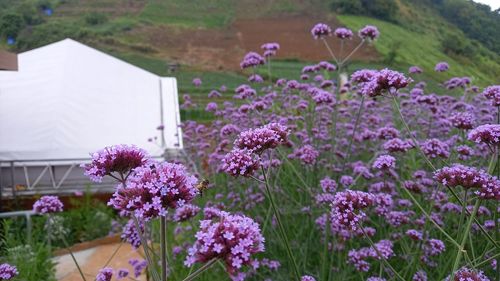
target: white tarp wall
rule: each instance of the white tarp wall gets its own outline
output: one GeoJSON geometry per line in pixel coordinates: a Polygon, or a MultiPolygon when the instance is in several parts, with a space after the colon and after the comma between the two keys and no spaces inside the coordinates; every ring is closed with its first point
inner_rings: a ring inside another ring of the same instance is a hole
{"type": "Polygon", "coordinates": [[[89,153],[109,145],[120,144],[134,144],[149,151],[153,156],[161,156],[166,148],[182,148],[176,78],[163,78],[70,39],[67,39],[39,48],[18,55],[19,72],[0,71],[0,160],[4,166],[7,161],[36,160],[40,162],[26,162],[22,165],[43,165],[55,159],[65,159],[74,164],[74,159],[89,159],[89,153]],[[148,142],[148,138],[158,136],[157,143],[148,142]],[[166,128],[162,131],[155,130],[160,124],[166,128]]]}

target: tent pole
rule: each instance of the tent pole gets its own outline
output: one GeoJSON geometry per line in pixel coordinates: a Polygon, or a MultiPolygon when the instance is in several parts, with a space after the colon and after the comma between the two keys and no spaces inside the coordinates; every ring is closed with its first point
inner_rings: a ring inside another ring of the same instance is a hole
{"type": "Polygon", "coordinates": [[[3,174],[2,167],[2,162],[0,162],[0,212],[2,212],[3,211],[2,196],[3,189],[4,185],[3,186],[3,181],[2,172],[3,174]]]}

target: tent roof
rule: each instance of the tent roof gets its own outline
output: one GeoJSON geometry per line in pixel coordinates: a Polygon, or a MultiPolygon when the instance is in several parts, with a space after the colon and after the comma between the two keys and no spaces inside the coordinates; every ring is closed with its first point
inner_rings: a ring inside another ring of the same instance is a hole
{"type": "Polygon", "coordinates": [[[19,54],[18,58],[19,72],[0,71],[0,161],[24,160],[73,159],[89,158],[89,153],[106,146],[117,144],[134,144],[147,150],[154,156],[160,156],[165,148],[182,148],[176,79],[161,77],[92,48],[70,39],[66,39],[55,43],[19,54]],[[149,142],[147,138],[158,137],[157,142],[149,142]],[[160,125],[164,126],[163,132],[155,129],[160,125]]]}

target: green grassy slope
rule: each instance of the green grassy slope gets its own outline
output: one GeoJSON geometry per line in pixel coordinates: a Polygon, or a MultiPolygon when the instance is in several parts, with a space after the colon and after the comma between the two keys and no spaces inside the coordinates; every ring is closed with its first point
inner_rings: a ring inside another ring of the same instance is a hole
{"type": "Polygon", "coordinates": [[[437,79],[441,80],[451,76],[470,76],[476,79],[481,84],[495,83],[496,75],[490,71],[499,72],[499,67],[498,62],[490,61],[480,56],[479,61],[474,61],[463,58],[452,57],[442,52],[441,47],[440,39],[432,32],[423,33],[409,30],[397,25],[376,19],[359,16],[339,15],[337,18],[344,24],[350,28],[357,30],[367,24],[372,24],[377,26],[381,32],[381,36],[376,42],[375,47],[382,55],[386,56],[398,45],[396,60],[396,64],[405,66],[418,65],[428,72],[433,72],[434,66],[438,61],[447,61],[450,65],[450,70],[446,73],[436,73],[432,75],[437,79]]]}
{"type": "MultiPolygon", "coordinates": [[[[358,68],[364,66],[379,68],[386,66],[406,71],[409,65],[418,65],[423,67],[429,77],[436,81],[441,81],[452,76],[472,76],[477,84],[482,85],[497,83],[500,75],[500,56],[492,53],[479,46],[475,58],[447,55],[442,50],[441,43],[444,33],[453,33],[462,40],[469,41],[464,34],[423,4],[405,0],[398,0],[404,20],[398,25],[368,17],[344,15],[335,15],[330,11],[328,1],[277,0],[273,1],[249,0],[234,1],[228,0],[194,0],[190,1],[178,0],[163,1],[159,0],[103,0],[99,1],[55,0],[42,1],[32,0],[20,0],[15,2],[4,0],[0,0],[0,18],[7,14],[15,13],[23,15],[31,8],[30,16],[35,17],[38,22],[29,24],[19,32],[17,46],[7,46],[4,38],[0,38],[0,48],[18,51],[29,49],[68,37],[76,39],[126,60],[157,74],[167,75],[167,62],[172,59],[167,52],[150,44],[148,36],[140,31],[144,28],[175,28],[189,37],[191,30],[228,29],[235,20],[243,18],[280,17],[303,15],[323,21],[336,16],[341,23],[355,30],[366,24],[373,24],[379,27],[382,34],[375,46],[382,60],[373,62],[356,62],[353,67],[358,68]],[[451,69],[448,73],[440,74],[433,71],[434,63],[445,60],[450,63],[451,69]],[[55,13],[51,16],[45,16],[39,7],[42,2],[52,3],[55,13]],[[88,17],[97,15],[104,18],[103,22],[89,23],[88,17]],[[396,50],[396,57],[392,64],[387,65],[387,57],[396,50]]],[[[245,81],[245,77],[237,73],[199,71],[200,65],[183,65],[175,75],[179,78],[181,93],[187,92],[196,95],[206,95],[211,88],[225,84],[230,88],[245,81]],[[201,77],[205,82],[203,88],[197,89],[192,87],[190,82],[193,76],[201,77]]],[[[300,67],[307,63],[294,59],[274,62],[273,77],[299,78],[300,67]]],[[[261,74],[267,74],[264,69],[261,74]]]]}

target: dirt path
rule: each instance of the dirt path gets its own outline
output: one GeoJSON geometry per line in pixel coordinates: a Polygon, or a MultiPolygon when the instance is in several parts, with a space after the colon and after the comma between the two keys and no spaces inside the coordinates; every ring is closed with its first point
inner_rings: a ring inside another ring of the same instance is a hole
{"type": "MultiPolygon", "coordinates": [[[[113,253],[119,246],[120,248],[108,266],[116,270],[124,268],[128,269],[132,277],[133,275],[133,267],[127,262],[133,258],[141,260],[143,259],[137,251],[133,250],[129,244],[123,243],[120,247],[121,243],[113,243],[99,246],[74,253],[77,260],[82,270],[86,276],[87,280],[94,280],[97,273],[109,259],[113,253]]],[[[68,254],[54,258],[56,264],[56,278],[60,281],[81,281],[82,279],[70,255],[68,254]]],[[[144,273],[143,275],[136,280],[145,281],[146,279],[144,273]]],[[[117,280],[115,275],[112,280],[117,280]]]]}

